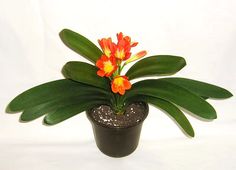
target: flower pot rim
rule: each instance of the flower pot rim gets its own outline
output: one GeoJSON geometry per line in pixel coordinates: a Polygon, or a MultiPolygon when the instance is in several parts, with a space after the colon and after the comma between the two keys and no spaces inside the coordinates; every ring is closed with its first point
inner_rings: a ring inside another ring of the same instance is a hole
{"type": "Polygon", "coordinates": [[[143,119],[137,123],[129,126],[122,126],[124,127],[118,126],[107,126],[103,124],[98,122],[99,121],[95,121],[92,117],[89,112],[93,109],[93,108],[89,110],[86,110],[86,114],[88,118],[88,119],[97,125],[101,126],[108,129],[115,129],[119,130],[126,129],[134,127],[138,125],[144,121],[148,115],[149,111],[149,107],[147,103],[142,101],[137,101],[140,102],[145,106],[144,114],[145,112],[143,119]]]}

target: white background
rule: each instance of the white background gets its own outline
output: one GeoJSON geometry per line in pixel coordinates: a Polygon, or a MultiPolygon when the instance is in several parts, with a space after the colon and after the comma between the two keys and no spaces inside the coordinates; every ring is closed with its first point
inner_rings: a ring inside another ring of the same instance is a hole
{"type": "Polygon", "coordinates": [[[168,54],[184,56],[188,65],[176,75],[200,80],[219,85],[228,89],[235,94],[236,90],[236,75],[235,71],[236,57],[236,0],[156,0],[136,1],[121,0],[117,1],[105,0],[37,0],[0,0],[0,75],[1,79],[0,98],[0,170],[28,170],[101,169],[133,169],[137,170],[142,169],[176,169],[180,170],[187,169],[236,169],[236,128],[235,97],[227,100],[209,101],[215,108],[218,114],[218,119],[211,122],[203,122],[187,115],[195,130],[196,137],[192,139],[185,137],[172,120],[160,111],[151,107],[149,115],[144,124],[138,149],[131,155],[124,158],[116,159],[105,156],[96,148],[91,126],[83,113],[55,126],[47,127],[42,125],[42,119],[27,123],[18,123],[19,114],[5,114],[5,108],[8,102],[19,93],[33,86],[46,82],[62,78],[60,71],[62,67],[67,61],[83,59],[63,45],[58,36],[59,31],[65,28],[69,28],[84,35],[97,44],[97,39],[110,36],[114,38],[116,33],[121,31],[140,43],[133,52],[145,49],[149,55],[158,54],[168,54]]]}

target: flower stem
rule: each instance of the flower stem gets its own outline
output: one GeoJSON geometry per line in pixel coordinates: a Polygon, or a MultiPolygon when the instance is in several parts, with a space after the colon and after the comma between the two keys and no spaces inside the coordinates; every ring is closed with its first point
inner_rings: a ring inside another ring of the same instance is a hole
{"type": "Polygon", "coordinates": [[[116,114],[120,115],[124,114],[124,109],[123,102],[121,101],[123,101],[121,96],[119,94],[115,94],[115,98],[116,100],[114,108],[113,108],[116,114]]]}
{"type": "Polygon", "coordinates": [[[120,72],[121,72],[126,64],[125,63],[121,66],[120,67],[120,72]]]}

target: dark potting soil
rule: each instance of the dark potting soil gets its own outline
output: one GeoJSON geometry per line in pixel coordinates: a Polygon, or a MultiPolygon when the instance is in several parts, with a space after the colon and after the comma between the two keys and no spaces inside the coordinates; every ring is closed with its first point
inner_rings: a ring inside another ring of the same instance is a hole
{"type": "Polygon", "coordinates": [[[96,108],[93,108],[90,113],[92,118],[93,119],[99,123],[106,126],[111,127],[127,127],[132,126],[136,124],[144,119],[147,113],[146,114],[146,109],[145,105],[141,102],[135,102],[137,103],[133,103],[127,106],[123,115],[119,115],[115,114],[111,107],[106,105],[102,105],[96,108]]]}

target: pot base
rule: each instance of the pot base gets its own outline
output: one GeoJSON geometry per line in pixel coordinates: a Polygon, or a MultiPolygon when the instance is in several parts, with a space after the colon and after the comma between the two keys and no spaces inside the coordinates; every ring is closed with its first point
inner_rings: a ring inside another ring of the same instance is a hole
{"type": "Polygon", "coordinates": [[[148,106],[146,103],[140,102],[139,101],[139,105],[142,105],[144,109],[143,110],[142,114],[144,114],[143,118],[139,121],[134,124],[126,126],[119,127],[115,126],[110,126],[105,125],[98,121],[94,119],[92,110],[88,111],[87,112],[87,116],[90,121],[92,125],[95,139],[97,145],[100,150],[100,151],[109,156],[114,157],[122,157],[126,156],[130,154],[137,148],[141,131],[142,127],[142,124],[146,117],[148,113],[148,106]]]}

